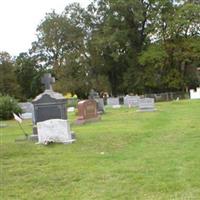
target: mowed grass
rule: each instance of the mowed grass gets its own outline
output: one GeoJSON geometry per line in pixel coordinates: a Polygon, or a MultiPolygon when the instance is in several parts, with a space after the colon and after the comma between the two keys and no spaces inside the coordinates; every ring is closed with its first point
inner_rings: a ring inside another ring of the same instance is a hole
{"type": "MultiPolygon", "coordinates": [[[[56,199],[85,200],[130,200],[134,199],[157,200],[165,199],[196,200],[200,199],[200,100],[192,101],[181,101],[156,104],[157,111],[152,113],[141,113],[132,108],[108,109],[100,122],[87,124],[80,126],[71,125],[71,129],[76,133],[77,141],[73,144],[69,145],[55,144],[47,146],[37,145],[30,141],[18,142],[14,140],[22,135],[21,131],[15,121],[2,122],[9,126],[0,129],[1,133],[1,147],[0,151],[1,159],[1,190],[0,197],[4,200],[11,199],[28,200],[33,199],[52,200],[56,199]]],[[[31,121],[26,121],[22,123],[25,130],[31,132],[31,121]]],[[[69,118],[72,123],[75,119],[74,114],[70,114],[69,118]]]]}

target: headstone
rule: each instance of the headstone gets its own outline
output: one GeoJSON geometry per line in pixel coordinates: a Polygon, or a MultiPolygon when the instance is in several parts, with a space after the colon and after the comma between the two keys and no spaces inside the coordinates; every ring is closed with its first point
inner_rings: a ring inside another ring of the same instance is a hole
{"type": "Polygon", "coordinates": [[[23,119],[32,119],[34,124],[35,119],[34,118],[34,111],[33,104],[29,102],[25,102],[23,103],[18,103],[18,104],[22,110],[23,113],[19,116],[23,119]]]}
{"type": "Polygon", "coordinates": [[[124,105],[131,107],[137,107],[139,102],[140,97],[138,96],[132,96],[126,95],[124,98],[124,105]]]}
{"type": "Polygon", "coordinates": [[[104,102],[103,98],[98,98],[100,99],[95,99],[95,100],[97,103],[97,110],[99,114],[101,114],[105,113],[104,104],[104,102]]]}
{"type": "Polygon", "coordinates": [[[68,107],[67,110],[67,112],[74,112],[75,110],[75,108],[73,107],[68,107]]]}
{"type": "Polygon", "coordinates": [[[119,103],[119,98],[117,98],[109,97],[107,100],[107,105],[114,107],[118,106],[116,107],[119,108],[121,107],[119,103]]]}
{"type": "Polygon", "coordinates": [[[105,111],[104,106],[104,102],[103,98],[100,98],[98,92],[97,93],[94,89],[90,89],[92,90],[90,91],[88,99],[91,99],[96,101],[97,103],[97,111],[99,114],[103,114],[105,111]]]}
{"type": "Polygon", "coordinates": [[[89,99],[94,99],[99,98],[99,96],[98,92],[97,92],[93,89],[91,89],[89,95],[89,99]]]}
{"type": "Polygon", "coordinates": [[[58,119],[51,119],[49,120],[48,120],[40,122],[37,123],[38,135],[38,143],[42,144],[46,144],[50,142],[63,143],[71,143],[75,140],[73,139],[71,134],[69,125],[66,120],[58,119]]]}
{"type": "Polygon", "coordinates": [[[144,99],[139,99],[139,105],[138,103],[139,109],[139,111],[144,112],[150,112],[155,111],[155,107],[154,100],[153,98],[142,98],[144,99]]]}
{"type": "Polygon", "coordinates": [[[100,120],[100,117],[97,112],[97,108],[96,104],[97,104],[95,100],[83,100],[78,103],[78,117],[75,123],[78,124],[83,124],[87,122],[91,122],[100,120]]]}
{"type": "Polygon", "coordinates": [[[54,92],[53,90],[45,90],[42,94],[38,95],[32,102],[34,106],[35,123],[51,119],[67,119],[66,108],[66,100],[63,96],[62,94],[54,92]]]}
{"type": "Polygon", "coordinates": [[[121,108],[121,105],[113,105],[112,108],[117,109],[117,108],[121,108]]]}
{"type": "MultiPolygon", "coordinates": [[[[66,125],[68,123],[67,121],[66,98],[61,94],[53,91],[52,88],[51,84],[54,82],[54,78],[51,77],[51,74],[45,74],[43,78],[42,79],[42,83],[46,84],[45,85],[45,91],[39,95],[32,101],[34,108],[34,113],[35,119],[33,131],[34,135],[36,135],[37,137],[38,131],[38,126],[37,128],[38,123],[48,120],[54,119],[58,119],[65,120],[66,125]]],[[[57,127],[58,129],[60,128],[58,127],[57,127]]]]}
{"type": "Polygon", "coordinates": [[[196,91],[192,89],[190,91],[190,99],[200,99],[200,88],[199,86],[196,90],[196,91]]]}

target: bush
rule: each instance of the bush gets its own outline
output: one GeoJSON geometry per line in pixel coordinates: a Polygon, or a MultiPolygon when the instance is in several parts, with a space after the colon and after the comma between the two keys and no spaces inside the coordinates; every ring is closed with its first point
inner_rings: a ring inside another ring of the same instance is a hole
{"type": "Polygon", "coordinates": [[[12,119],[13,117],[13,112],[17,114],[22,113],[22,109],[19,106],[16,100],[13,98],[7,95],[6,96],[0,95],[0,120],[5,120],[12,119]]]}

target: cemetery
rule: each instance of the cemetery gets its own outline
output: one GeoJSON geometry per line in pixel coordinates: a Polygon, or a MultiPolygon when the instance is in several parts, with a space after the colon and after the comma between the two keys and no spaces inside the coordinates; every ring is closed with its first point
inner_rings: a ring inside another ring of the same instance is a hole
{"type": "MultiPolygon", "coordinates": [[[[43,92],[39,94],[30,102],[17,103],[23,112],[19,115],[13,114],[15,120],[2,121],[0,127],[1,133],[0,156],[2,167],[3,186],[1,192],[5,199],[35,199],[35,195],[42,199],[128,199],[131,195],[138,199],[178,199],[191,198],[198,199],[200,193],[199,170],[200,162],[199,156],[200,146],[199,138],[200,128],[199,118],[200,114],[200,101],[196,98],[190,98],[195,100],[176,100],[165,102],[155,102],[158,98],[135,95],[127,95],[115,97],[108,97],[106,103],[93,88],[89,94],[88,99],[81,100],[73,107],[69,107],[68,100],[60,93],[54,91],[52,85],[56,82],[49,72],[42,76],[42,82],[45,86],[43,92]],[[195,192],[186,193],[186,191],[192,191],[195,187],[195,192]]],[[[192,89],[191,97],[197,96],[198,88],[196,93],[192,89]]]]}
{"type": "MultiPolygon", "coordinates": [[[[72,126],[70,127],[76,134],[76,142],[69,144],[64,144],[54,143],[47,146],[39,145],[32,141],[25,141],[15,142],[16,138],[21,137],[22,133],[15,120],[6,121],[7,126],[1,128],[1,156],[2,170],[6,173],[2,174],[3,185],[1,193],[7,199],[33,199],[37,196],[42,199],[130,199],[127,197],[133,196],[137,199],[144,199],[148,196],[149,199],[182,199],[186,198],[191,199],[198,199],[200,192],[199,171],[200,159],[199,160],[200,142],[199,138],[200,126],[199,120],[200,112],[200,100],[184,100],[158,103],[154,106],[158,109],[156,112],[137,112],[137,107],[122,106],[119,110],[108,106],[104,115],[101,115],[101,120],[94,123],[87,123],[83,126],[79,126],[74,124],[77,118],[76,112],[68,112],[67,117],[72,126]]],[[[22,125],[26,132],[32,133],[32,122],[29,118],[22,121],[22,125]]],[[[59,130],[54,127],[54,131],[59,130]]]]}
{"type": "Polygon", "coordinates": [[[200,200],[200,19],[200,0],[194,0],[159,0],[155,1],[145,0],[76,0],[61,0],[44,0],[39,2],[31,0],[29,3],[19,2],[12,4],[8,1],[2,1],[1,10],[1,27],[0,64],[0,200],[188,200],[200,200]]]}

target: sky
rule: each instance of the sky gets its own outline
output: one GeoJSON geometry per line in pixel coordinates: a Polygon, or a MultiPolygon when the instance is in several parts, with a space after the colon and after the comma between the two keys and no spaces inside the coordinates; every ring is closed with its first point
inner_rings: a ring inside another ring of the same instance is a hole
{"type": "Polygon", "coordinates": [[[31,43],[36,40],[36,28],[44,18],[46,13],[50,12],[54,9],[57,13],[61,13],[67,5],[71,3],[76,2],[80,3],[82,7],[86,7],[92,0],[1,0],[0,3],[0,51],[4,51],[8,52],[12,56],[16,56],[22,52],[27,52],[30,47],[31,49],[31,43]]]}

